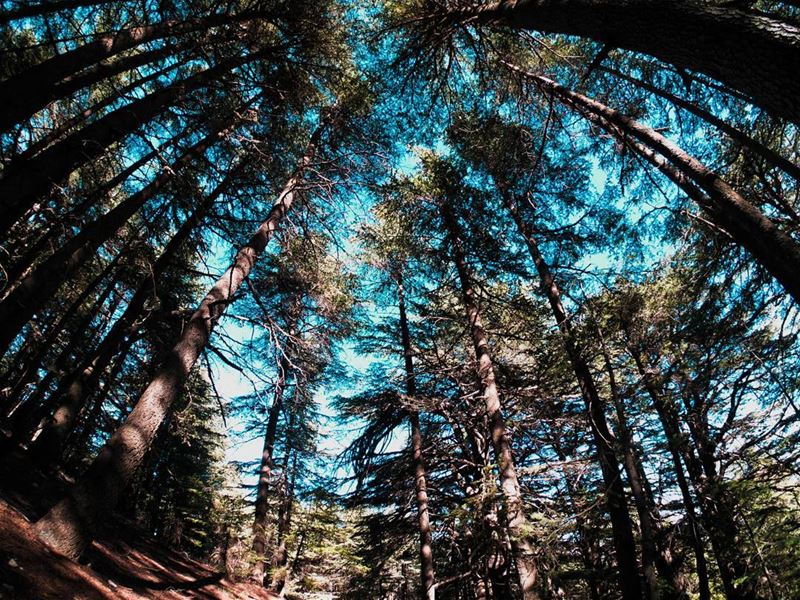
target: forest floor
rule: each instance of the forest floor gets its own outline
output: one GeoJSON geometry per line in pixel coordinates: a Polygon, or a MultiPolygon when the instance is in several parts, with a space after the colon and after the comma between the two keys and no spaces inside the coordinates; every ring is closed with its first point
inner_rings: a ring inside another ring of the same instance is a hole
{"type": "Polygon", "coordinates": [[[19,456],[4,457],[0,468],[0,600],[127,600],[151,599],[168,600],[190,599],[207,600],[277,600],[276,596],[253,584],[232,582],[214,568],[188,558],[184,554],[155,543],[129,523],[118,520],[89,549],[80,563],[72,561],[52,550],[37,538],[32,528],[32,523],[63,491],[65,481],[38,473],[19,456]]]}

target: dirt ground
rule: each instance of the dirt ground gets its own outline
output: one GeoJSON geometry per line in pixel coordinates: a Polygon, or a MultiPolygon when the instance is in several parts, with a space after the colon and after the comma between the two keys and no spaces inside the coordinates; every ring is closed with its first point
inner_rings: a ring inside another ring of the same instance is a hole
{"type": "Polygon", "coordinates": [[[141,533],[123,523],[118,523],[108,530],[114,534],[103,536],[94,543],[79,564],[60,555],[41,542],[34,533],[31,523],[62,489],[61,485],[54,486],[29,468],[20,457],[4,457],[0,469],[0,600],[87,600],[190,599],[213,600],[276,600],[276,596],[253,584],[232,582],[211,567],[188,558],[183,554],[155,544],[141,533]]]}

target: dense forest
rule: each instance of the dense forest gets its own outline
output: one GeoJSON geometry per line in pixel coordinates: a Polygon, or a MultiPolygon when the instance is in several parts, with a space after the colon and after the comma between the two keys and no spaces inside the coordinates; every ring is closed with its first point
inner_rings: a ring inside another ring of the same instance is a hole
{"type": "Polygon", "coordinates": [[[800,592],[800,1],[744,0],[0,0],[0,598],[239,598],[439,600],[794,600],[800,592]],[[200,569],[178,581],[153,579],[158,564],[166,575],[200,569]],[[123,565],[144,564],[136,578],[123,565]]]}

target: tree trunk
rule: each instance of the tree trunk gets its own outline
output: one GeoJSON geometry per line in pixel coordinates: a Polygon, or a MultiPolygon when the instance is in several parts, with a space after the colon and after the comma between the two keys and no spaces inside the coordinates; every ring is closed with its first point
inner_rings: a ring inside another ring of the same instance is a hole
{"type": "Polygon", "coordinates": [[[78,321],[68,342],[62,350],[46,376],[39,384],[34,392],[27,398],[25,402],[14,411],[9,420],[11,436],[0,451],[3,452],[32,437],[36,432],[40,424],[57,406],[53,396],[42,403],[42,399],[53,381],[57,379],[68,366],[76,348],[90,342],[87,338],[86,331],[91,323],[118,285],[118,280],[112,280],[107,285],[105,289],[93,304],[78,321]]]}
{"type": "MultiPolygon", "coordinates": [[[[28,384],[35,380],[47,357],[56,346],[60,334],[64,333],[69,321],[79,313],[81,307],[98,288],[114,271],[128,250],[128,243],[123,248],[77,296],[57,319],[48,326],[42,338],[37,340],[30,335],[16,354],[13,362],[3,377],[2,383],[4,400],[0,414],[0,423],[13,411],[16,400],[17,405],[24,395],[24,391],[28,384]]],[[[69,342],[64,349],[65,352],[70,352],[81,345],[69,342]]]]}
{"type": "Polygon", "coordinates": [[[107,518],[136,472],[161,423],[168,417],[171,407],[182,391],[183,383],[206,344],[215,325],[247,276],[294,201],[306,171],[313,159],[324,123],[313,135],[305,154],[264,221],[247,244],[239,250],[232,264],[213,286],[183,330],[178,341],[119,429],[112,435],[90,467],[64,498],[36,523],[35,527],[41,539],[67,556],[77,558],[90,542],[98,525],[107,518]]]}
{"type": "Polygon", "coordinates": [[[45,108],[52,102],[71,96],[74,92],[93,85],[110,77],[157,61],[171,55],[178,51],[180,47],[165,46],[165,47],[136,54],[108,63],[103,62],[99,63],[89,70],[64,79],[57,84],[47,89],[45,94],[39,96],[35,105],[18,106],[16,110],[4,111],[0,117],[0,131],[5,131],[9,129],[16,123],[21,122],[45,108]]]}
{"type": "Polygon", "coordinates": [[[34,4],[32,3],[26,6],[0,13],[0,25],[4,25],[17,20],[35,17],[76,8],[110,4],[119,0],[49,0],[34,4]]]}
{"type": "Polygon", "coordinates": [[[219,26],[260,18],[267,18],[266,13],[250,12],[237,15],[225,14],[214,14],[181,22],[177,21],[167,21],[100,35],[93,41],[61,54],[56,55],[0,83],[0,106],[4,107],[1,131],[30,117],[40,107],[46,105],[53,89],[61,85],[70,77],[118,54],[153,40],[174,37],[219,26]]]}
{"type": "Polygon", "coordinates": [[[561,332],[570,362],[576,375],[589,418],[591,431],[603,477],[606,506],[611,520],[614,545],[617,558],[620,589],[625,600],[641,599],[640,573],[637,562],[635,541],[620,470],[613,444],[613,437],[607,425],[604,402],[600,397],[587,363],[584,350],[575,339],[570,322],[562,302],[559,288],[527,224],[522,218],[508,193],[502,192],[504,204],[513,217],[520,234],[525,240],[532,259],[538,271],[542,289],[547,297],[555,319],[561,332]]]}
{"type": "Polygon", "coordinates": [[[295,333],[295,323],[289,327],[289,336],[278,365],[278,375],[276,381],[272,406],[269,411],[264,438],[264,442],[259,469],[253,528],[253,551],[256,557],[252,577],[259,585],[268,586],[266,578],[266,569],[268,562],[266,555],[267,537],[267,522],[269,503],[270,481],[273,465],[273,455],[278,422],[283,406],[285,386],[291,364],[287,354],[294,343],[291,338],[295,333]]]}
{"type": "MultiPolygon", "coordinates": [[[[421,596],[422,600],[434,600],[436,589],[430,520],[428,506],[427,477],[423,451],[423,447],[418,408],[412,407],[408,412],[411,433],[410,437],[412,454],[420,545],[420,560],[421,596]]],[[[409,400],[414,402],[416,395],[416,379],[413,361],[413,353],[405,303],[405,291],[402,274],[399,270],[395,275],[398,292],[399,321],[404,360],[406,391],[409,400]]]]}
{"type": "Polygon", "coordinates": [[[610,46],[647,54],[686,70],[701,72],[743,93],[774,116],[800,122],[800,106],[795,100],[800,94],[800,29],[787,22],[729,7],[717,6],[696,0],[519,0],[511,2],[500,0],[495,2],[452,12],[452,18],[463,21],[471,18],[481,24],[504,26],[587,37],[610,46]]]}
{"type": "Polygon", "coordinates": [[[487,336],[483,327],[477,297],[462,246],[460,228],[446,200],[441,205],[441,214],[453,254],[453,260],[458,271],[466,318],[476,355],[478,376],[481,382],[486,414],[489,421],[490,431],[495,458],[500,470],[500,478],[513,554],[519,577],[520,587],[524,600],[535,600],[539,597],[535,589],[537,570],[533,549],[529,538],[528,523],[512,453],[510,437],[506,429],[487,336]]]}
{"type": "Polygon", "coordinates": [[[643,552],[643,562],[646,580],[654,597],[660,597],[661,586],[652,569],[656,569],[662,579],[665,590],[664,597],[671,599],[688,599],[684,584],[673,567],[668,549],[659,544],[658,530],[660,521],[655,503],[649,491],[645,473],[634,447],[633,435],[629,427],[623,399],[617,386],[615,373],[600,328],[597,327],[604,363],[608,377],[612,400],[617,417],[620,444],[624,459],[624,465],[631,489],[640,524],[643,552]]]}
{"type": "Polygon", "coordinates": [[[270,586],[271,591],[281,596],[288,581],[288,557],[287,539],[290,527],[294,502],[294,494],[297,471],[298,451],[294,451],[292,457],[291,476],[289,472],[289,456],[292,452],[291,445],[288,440],[294,428],[295,413],[292,413],[287,428],[287,443],[286,454],[283,466],[283,470],[285,485],[285,496],[279,510],[277,529],[277,544],[271,562],[274,570],[270,586]]]}
{"type": "Polygon", "coordinates": [[[605,72],[634,85],[666,100],[678,107],[694,115],[710,124],[726,135],[732,140],[762,158],[769,164],[780,169],[800,183],[800,167],[792,162],[717,116],[697,105],[645,81],[630,76],[617,70],[600,66],[598,70],[605,72]]]}
{"type": "MultiPolygon", "coordinates": [[[[755,592],[746,585],[737,588],[737,580],[743,581],[747,579],[747,569],[738,553],[738,547],[735,537],[736,528],[733,522],[724,522],[724,517],[731,512],[716,510],[720,499],[714,496],[714,490],[705,484],[700,462],[680,429],[677,409],[667,397],[659,392],[653,379],[653,372],[646,367],[638,351],[629,345],[629,349],[645,386],[663,426],[670,450],[684,460],[702,510],[703,521],[709,536],[727,598],[731,600],[757,600],[755,592]]],[[[675,473],[679,475],[679,485],[683,470],[678,467],[675,473]]],[[[684,502],[689,498],[688,490],[684,494],[684,502]]],[[[698,557],[698,575],[700,567],[699,552],[698,557]]],[[[705,561],[701,562],[705,570],[705,561]]],[[[684,481],[683,486],[689,486],[684,481]]]]}
{"type": "Polygon", "coordinates": [[[63,378],[55,393],[57,409],[31,449],[31,456],[40,465],[60,458],[64,443],[75,425],[77,417],[122,343],[128,337],[134,333],[134,328],[148,298],[155,288],[156,283],[190,235],[203,220],[218,198],[227,191],[245,163],[241,162],[229,171],[223,180],[203,201],[176,232],[152,267],[149,274],[141,281],[124,311],[95,350],[69,375],[63,378]]]}
{"type": "Polygon", "coordinates": [[[182,172],[190,163],[218,140],[223,129],[219,127],[187,150],[167,169],[163,169],[148,185],[121,202],[111,210],[93,222],[84,226],[80,232],[61,246],[58,250],[39,265],[0,303],[0,355],[4,352],[30,319],[51,299],[61,285],[72,273],[86,262],[102,244],[110,238],[178,173],[182,172]]]}
{"type": "Polygon", "coordinates": [[[95,398],[93,398],[91,406],[77,431],[67,441],[68,445],[64,460],[67,461],[81,449],[87,446],[93,434],[98,428],[98,419],[102,413],[104,404],[124,366],[129,353],[137,339],[136,337],[131,337],[124,342],[113,363],[105,380],[105,384],[95,398]]]}
{"type": "Polygon", "coordinates": [[[100,156],[113,144],[121,140],[163,112],[176,102],[191,92],[211,85],[233,69],[266,56],[269,50],[262,50],[240,57],[235,57],[143,97],[104,116],[72,134],[14,169],[4,171],[0,180],[0,197],[4,198],[3,210],[0,214],[0,235],[4,234],[38,201],[46,198],[52,188],[81,166],[100,156]]]}
{"type": "Polygon", "coordinates": [[[729,234],[736,243],[750,252],[754,257],[786,290],[796,301],[800,301],[800,244],[782,230],[756,207],[747,201],[715,173],[660,134],[636,121],[594,100],[566,89],[545,78],[533,75],[534,80],[547,90],[625,143],[631,145],[628,135],[638,140],[646,147],[644,153],[637,144],[632,144],[637,151],[664,173],[709,215],[713,223],[729,234]]]}

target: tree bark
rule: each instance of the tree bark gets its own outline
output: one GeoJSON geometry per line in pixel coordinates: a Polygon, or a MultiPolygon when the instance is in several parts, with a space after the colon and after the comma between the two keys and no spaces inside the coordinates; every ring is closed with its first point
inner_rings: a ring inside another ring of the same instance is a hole
{"type": "Polygon", "coordinates": [[[537,574],[535,555],[529,538],[530,534],[512,451],[510,437],[505,426],[500,398],[487,336],[483,326],[475,290],[462,246],[460,228],[446,199],[440,206],[442,218],[449,240],[460,282],[465,313],[477,360],[477,374],[480,379],[495,457],[499,467],[501,486],[514,559],[524,600],[537,600],[539,596],[535,589],[537,574]]]}
{"type": "Polygon", "coordinates": [[[57,379],[68,366],[76,348],[89,342],[86,331],[100,310],[107,301],[118,285],[118,280],[112,279],[99,296],[78,320],[67,343],[62,349],[49,371],[33,393],[14,412],[9,420],[10,427],[12,434],[7,444],[3,444],[3,450],[11,448],[17,444],[31,438],[40,424],[56,406],[54,398],[41,402],[52,382],[57,379]]]}
{"type": "Polygon", "coordinates": [[[203,220],[218,198],[227,191],[245,163],[241,162],[229,170],[225,178],[200,204],[176,232],[152,267],[149,274],[140,282],[125,310],[96,349],[86,357],[74,371],[63,379],[53,394],[57,408],[48,423],[31,448],[31,456],[39,465],[58,460],[62,453],[64,443],[74,427],[78,416],[106,368],[110,364],[124,340],[135,332],[136,321],[141,314],[147,300],[154,290],[156,283],[190,235],[203,220]]]}
{"type": "Polygon", "coordinates": [[[625,143],[630,144],[628,137],[634,138],[651,151],[644,156],[669,177],[694,200],[716,225],[729,234],[736,243],[747,250],[785,289],[796,301],[800,302],[800,244],[736,191],[718,175],[656,131],[592,99],[567,89],[544,77],[525,72],[512,65],[508,66],[537,83],[542,89],[555,96],[625,143]]]}
{"type": "Polygon", "coordinates": [[[297,476],[298,460],[298,451],[292,449],[290,441],[294,427],[294,422],[296,414],[292,411],[287,428],[287,444],[283,467],[283,473],[285,485],[284,498],[279,509],[277,528],[277,544],[271,562],[274,570],[270,586],[270,590],[281,596],[288,581],[288,563],[289,557],[288,553],[287,540],[290,528],[294,503],[294,493],[297,476]],[[289,462],[290,454],[292,459],[291,472],[289,468],[289,462]]]}
{"type": "Polygon", "coordinates": [[[1,131],[30,117],[38,108],[47,104],[50,93],[70,77],[103,61],[150,41],[171,37],[258,18],[268,18],[267,13],[249,12],[236,15],[228,14],[214,14],[185,21],[167,21],[100,35],[94,40],[67,52],[52,57],[0,83],[0,106],[4,107],[1,131]]]}
{"type": "MultiPolygon", "coordinates": [[[[278,372],[272,405],[269,411],[264,438],[264,442],[259,469],[253,528],[253,551],[256,557],[252,577],[259,585],[267,587],[266,570],[268,561],[266,556],[267,536],[267,523],[269,503],[270,481],[273,465],[273,454],[278,422],[282,409],[287,376],[291,366],[286,353],[292,342],[290,338],[287,342],[287,346],[279,361],[278,372]]],[[[289,327],[289,336],[293,335],[294,327],[289,327]]]]}
{"type": "Polygon", "coordinates": [[[3,172],[0,181],[0,197],[4,198],[4,209],[0,215],[0,235],[8,232],[15,222],[23,216],[35,202],[46,197],[52,188],[81,166],[100,156],[113,144],[121,140],[160,114],[181,98],[193,91],[212,85],[233,69],[266,56],[269,50],[262,50],[247,55],[226,60],[215,66],[161,89],[116,110],[91,123],[17,167],[3,172]]]}
{"type": "MultiPolygon", "coordinates": [[[[3,376],[2,391],[3,400],[0,412],[0,423],[14,410],[10,403],[23,397],[25,388],[36,378],[38,370],[43,366],[48,355],[53,350],[60,334],[64,332],[69,321],[79,313],[81,307],[89,298],[106,278],[112,274],[128,248],[127,243],[123,248],[79,294],[61,314],[47,328],[42,338],[38,340],[33,336],[29,336],[23,345],[15,355],[14,361],[3,376]]],[[[71,351],[81,344],[73,345],[68,342],[66,350],[71,351]]]]}
{"type": "Polygon", "coordinates": [[[98,114],[104,109],[118,102],[120,98],[124,98],[145,85],[166,76],[179,65],[171,64],[159,70],[150,72],[146,75],[112,91],[104,98],[68,117],[61,120],[43,136],[37,139],[27,146],[24,151],[13,158],[8,168],[16,168],[16,164],[23,164],[34,157],[65,136],[77,126],[98,114]]]}
{"type": "Polygon", "coordinates": [[[695,0],[501,0],[491,3],[454,11],[452,17],[460,21],[471,19],[480,24],[527,29],[585,37],[614,47],[648,54],[683,69],[699,71],[740,91],[773,115],[800,123],[800,106],[795,100],[800,94],[800,28],[787,22],[729,7],[717,6],[695,0]]]}
{"type": "Polygon", "coordinates": [[[643,80],[632,77],[615,69],[599,66],[598,70],[602,71],[621,79],[662,98],[712,125],[731,139],[763,159],[769,164],[780,169],[800,183],[800,167],[722,119],[696,104],[660,88],[643,80]]]}
{"type": "MultiPolygon", "coordinates": [[[[414,478],[420,545],[420,564],[421,596],[422,600],[434,600],[436,591],[431,529],[428,506],[427,475],[423,452],[423,444],[420,426],[419,411],[415,406],[408,410],[414,478]]],[[[413,353],[405,303],[405,290],[402,273],[398,270],[395,274],[398,297],[399,322],[404,359],[406,394],[413,403],[416,396],[416,378],[413,360],[413,353]]]]}
{"type": "Polygon", "coordinates": [[[4,25],[13,21],[40,16],[53,13],[77,8],[110,4],[119,0],[51,0],[28,5],[12,10],[5,11],[0,14],[0,25],[4,25]]]}
{"type": "Polygon", "coordinates": [[[22,122],[46,107],[52,102],[68,97],[77,91],[95,84],[115,75],[152,63],[171,55],[180,48],[166,47],[143,52],[119,59],[109,63],[101,62],[89,70],[64,79],[57,84],[47,89],[45,94],[39,96],[35,104],[21,106],[17,105],[17,110],[4,111],[0,117],[0,131],[7,131],[16,123],[22,122]]]}
{"type": "Polygon", "coordinates": [[[58,250],[39,265],[0,303],[0,354],[4,353],[26,324],[52,297],[66,279],[89,259],[101,245],[109,239],[137,212],[152,198],[165,187],[167,183],[220,138],[223,128],[219,127],[186,150],[170,167],[161,171],[151,183],[121,202],[107,213],[85,227],[76,235],[61,246],[58,250]]]}
{"type": "Polygon", "coordinates": [[[585,356],[585,351],[576,340],[565,308],[561,300],[561,292],[527,224],[506,192],[502,192],[503,201],[514,220],[520,234],[524,238],[539,275],[541,285],[563,338],[569,359],[575,373],[587,411],[591,431],[603,477],[606,508],[611,519],[613,540],[617,558],[620,589],[625,600],[636,600],[642,597],[639,568],[637,562],[635,541],[620,470],[613,444],[614,439],[608,427],[605,414],[605,402],[600,398],[585,356]]]}
{"type": "Polygon", "coordinates": [[[41,539],[66,556],[77,558],[90,542],[98,525],[107,518],[139,467],[159,427],[169,415],[171,407],[182,391],[183,383],[206,344],[214,327],[278,227],[299,192],[298,188],[313,160],[322,131],[322,124],[314,134],[304,155],[264,221],[247,244],[239,250],[232,264],[211,289],[183,330],[178,341],[119,429],[112,435],[88,470],[76,483],[67,495],[36,523],[35,528],[41,539]]]}

